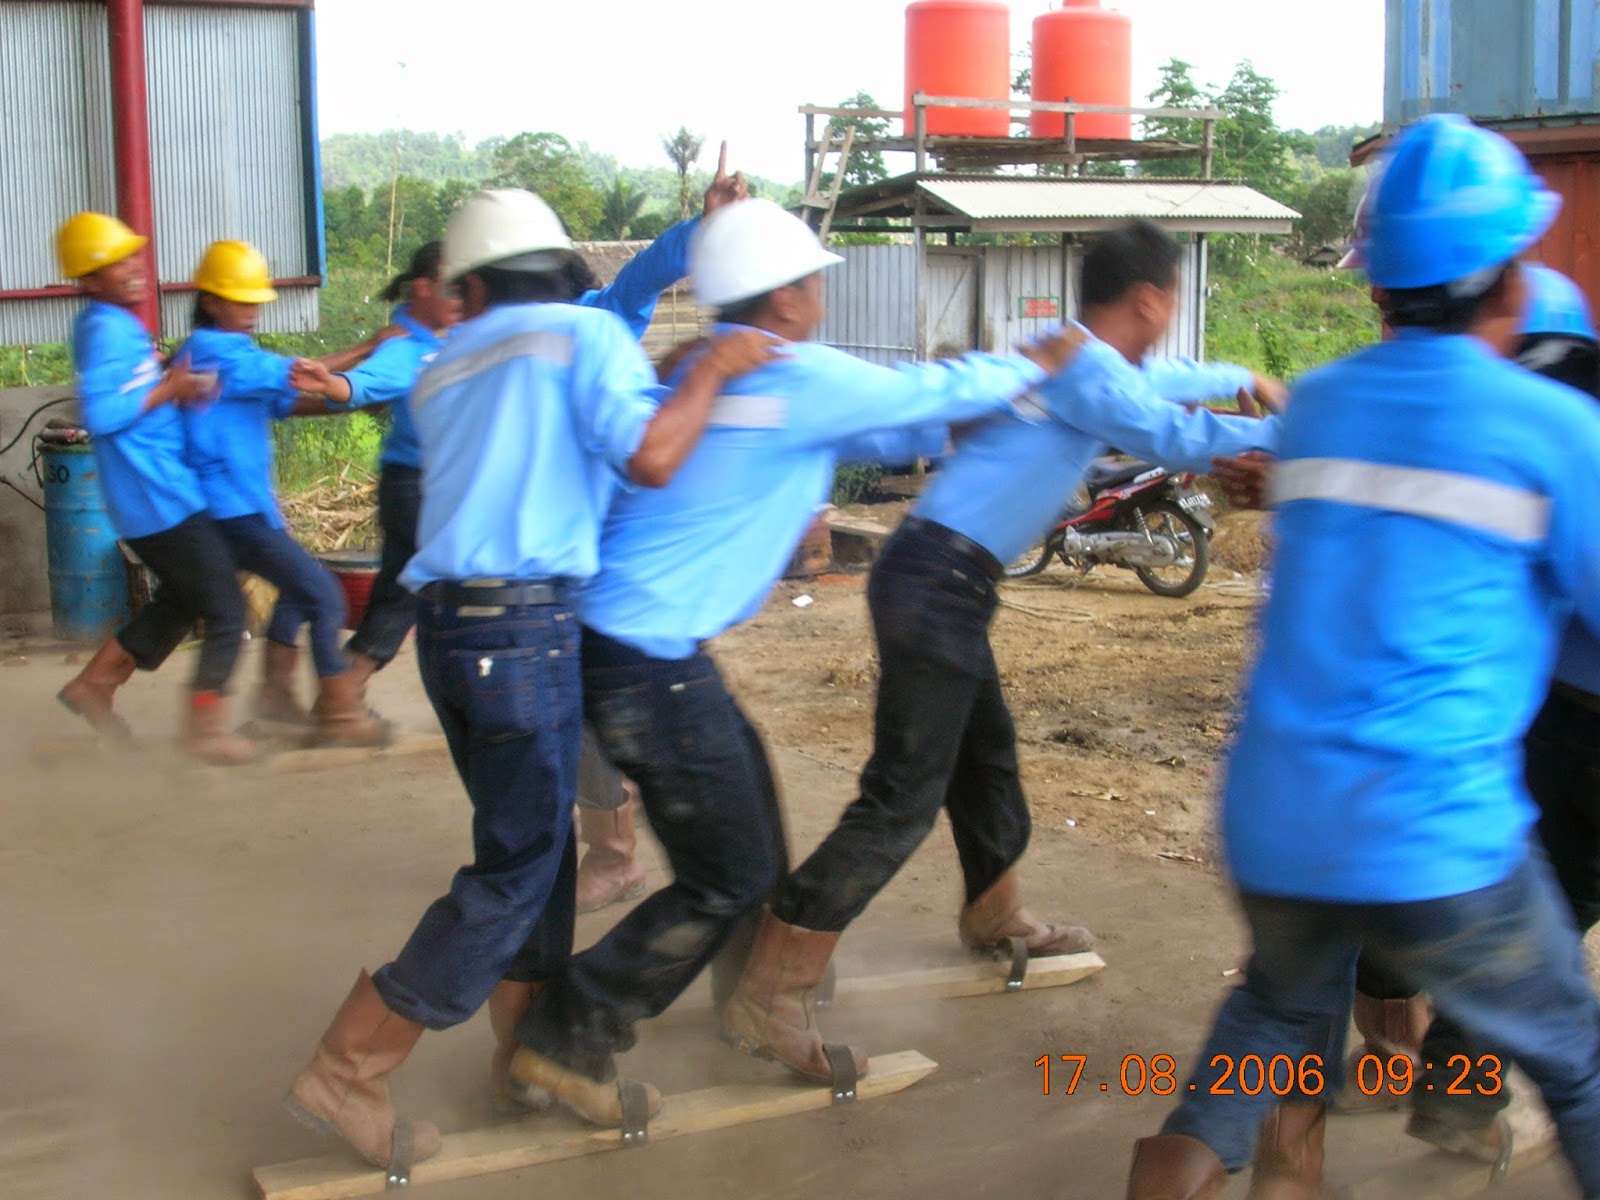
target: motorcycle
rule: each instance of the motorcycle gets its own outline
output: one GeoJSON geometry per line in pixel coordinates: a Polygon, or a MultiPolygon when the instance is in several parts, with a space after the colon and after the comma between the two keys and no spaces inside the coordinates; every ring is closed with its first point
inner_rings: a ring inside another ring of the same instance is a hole
{"type": "Polygon", "coordinates": [[[1201,585],[1208,570],[1210,536],[1215,527],[1210,496],[1193,488],[1194,474],[1171,474],[1163,468],[1142,462],[1100,459],[1091,464],[1082,489],[1046,537],[1005,569],[1006,577],[1014,579],[1038,574],[1055,558],[1085,573],[1098,564],[1131,568],[1148,589],[1161,596],[1182,598],[1201,585]]]}

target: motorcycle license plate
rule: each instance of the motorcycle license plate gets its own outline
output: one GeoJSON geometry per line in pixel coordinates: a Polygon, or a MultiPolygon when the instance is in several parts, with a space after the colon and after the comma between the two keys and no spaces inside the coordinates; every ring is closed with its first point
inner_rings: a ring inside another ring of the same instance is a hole
{"type": "Polygon", "coordinates": [[[1203,493],[1194,492],[1183,495],[1179,499],[1180,506],[1189,511],[1197,511],[1211,508],[1213,503],[1210,497],[1203,493]]]}

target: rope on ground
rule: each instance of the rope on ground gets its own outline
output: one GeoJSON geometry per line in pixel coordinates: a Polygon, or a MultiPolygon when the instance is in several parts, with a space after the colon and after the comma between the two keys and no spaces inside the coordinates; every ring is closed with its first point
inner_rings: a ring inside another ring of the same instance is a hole
{"type": "Polygon", "coordinates": [[[1229,595],[1248,596],[1254,598],[1264,596],[1265,588],[1262,581],[1240,579],[1235,580],[1209,581],[1202,585],[1206,589],[1229,595]]]}
{"type": "Polygon", "coordinates": [[[827,768],[845,773],[852,774],[856,773],[856,769],[836,763],[793,746],[786,746],[785,750],[807,760],[827,768]]]}
{"type": "Polygon", "coordinates": [[[1001,606],[1037,618],[1079,623],[1091,623],[1099,619],[1096,614],[1082,609],[1069,608],[1057,609],[1042,609],[1017,603],[1002,596],[999,601],[1001,606]]]}

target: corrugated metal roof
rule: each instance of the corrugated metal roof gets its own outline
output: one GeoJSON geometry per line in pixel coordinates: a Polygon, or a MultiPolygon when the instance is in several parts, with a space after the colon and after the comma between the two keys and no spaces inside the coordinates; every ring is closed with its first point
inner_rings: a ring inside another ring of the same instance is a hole
{"type": "Polygon", "coordinates": [[[937,203],[974,221],[1102,222],[1142,218],[1165,222],[1238,222],[1244,227],[1285,223],[1298,218],[1297,212],[1244,185],[1196,181],[1113,181],[1030,179],[994,179],[986,180],[923,180],[920,189],[937,203]]]}

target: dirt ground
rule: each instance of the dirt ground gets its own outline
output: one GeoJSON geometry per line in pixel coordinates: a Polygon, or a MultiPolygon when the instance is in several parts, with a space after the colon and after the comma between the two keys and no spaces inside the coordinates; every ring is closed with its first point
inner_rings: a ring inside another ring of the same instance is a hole
{"type": "MultiPolygon", "coordinates": [[[[388,959],[467,853],[468,814],[458,782],[442,754],[393,757],[305,774],[193,771],[168,751],[187,655],[126,688],[123,708],[144,739],[130,756],[94,751],[50,697],[73,669],[67,648],[23,635],[0,644],[0,947],[0,1196],[7,1200],[204,1200],[249,1196],[248,1168],[327,1149],[283,1114],[276,1103],[358,971],[388,959]]],[[[1172,1054],[1185,1070],[1242,957],[1241,932],[1210,861],[1213,782],[1260,587],[1225,571],[1187,600],[1155,598],[1123,571],[1071,584],[1059,567],[1006,593],[994,640],[1017,718],[1036,831],[1024,877],[1035,909],[1093,926],[1108,969],[1068,989],[827,1013],[826,1031],[881,1052],[915,1048],[940,1062],[937,1074],[896,1097],[546,1166],[419,1189],[437,1200],[499,1200],[532,1195],[589,1200],[796,1200],[803,1196],[1103,1200],[1121,1195],[1131,1143],[1155,1128],[1169,1101],[1121,1095],[1117,1072],[1124,1055],[1172,1054]],[[1036,1058],[1067,1053],[1089,1055],[1078,1094],[1043,1096],[1036,1058]]],[[[868,743],[874,668],[859,575],[782,585],[756,620],[722,639],[716,652],[737,693],[770,740],[799,854],[825,834],[849,799],[868,743]]],[[[848,975],[961,960],[953,934],[959,872],[941,829],[844,938],[838,961],[848,975]]],[[[490,1038],[482,1014],[460,1030],[428,1035],[396,1080],[399,1107],[458,1131],[494,1122],[483,1087],[490,1038]]],[[[674,1092],[726,1081],[772,1079],[776,1068],[737,1055],[692,1021],[646,1030],[624,1069],[674,1092]]],[[[1335,1121],[1330,1134],[1330,1175],[1343,1184],[1420,1153],[1390,1117],[1335,1121]]],[[[419,735],[433,729],[410,650],[373,687],[375,705],[419,735]]],[[[1548,1167],[1522,1178],[1506,1195],[1570,1197],[1560,1172],[1548,1167]]],[[[580,919],[579,942],[599,936],[615,910],[580,919]]],[[[655,882],[664,879],[654,846],[645,847],[655,882]]]]}

